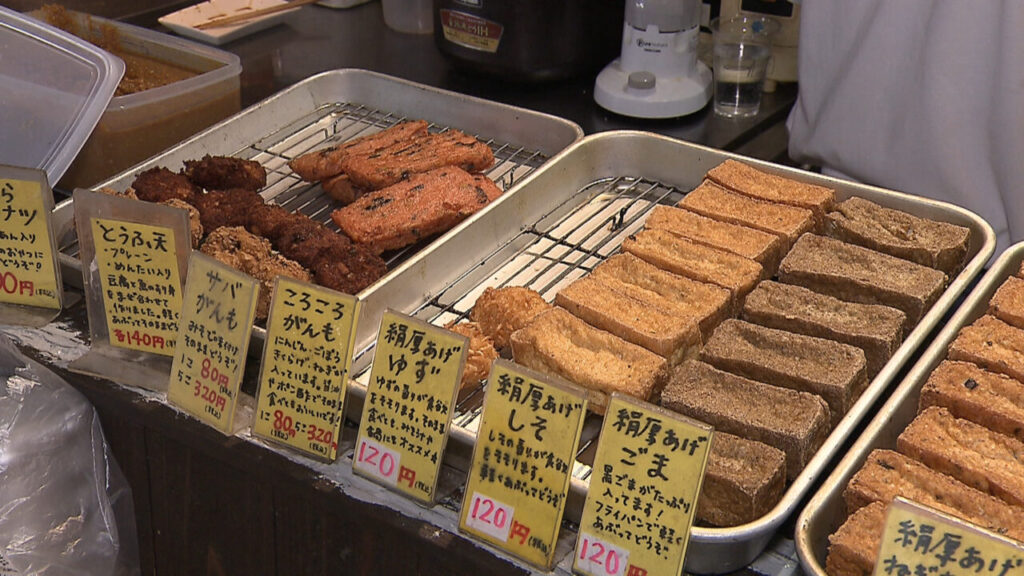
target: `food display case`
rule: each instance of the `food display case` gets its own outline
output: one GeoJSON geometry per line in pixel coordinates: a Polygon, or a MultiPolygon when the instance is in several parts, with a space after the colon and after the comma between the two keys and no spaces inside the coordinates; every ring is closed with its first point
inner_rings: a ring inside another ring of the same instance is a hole
{"type": "Polygon", "coordinates": [[[808,575],[824,576],[830,535],[834,534],[847,517],[843,493],[852,477],[859,471],[871,452],[876,449],[895,449],[898,437],[918,414],[922,388],[935,368],[947,358],[947,351],[961,330],[986,314],[992,297],[1008,278],[1018,274],[1024,259],[1024,244],[1017,244],[1004,251],[976,285],[937,335],[932,339],[898,387],[874,416],[835,468],[827,477],[800,514],[797,524],[795,538],[802,566],[808,575]]]}

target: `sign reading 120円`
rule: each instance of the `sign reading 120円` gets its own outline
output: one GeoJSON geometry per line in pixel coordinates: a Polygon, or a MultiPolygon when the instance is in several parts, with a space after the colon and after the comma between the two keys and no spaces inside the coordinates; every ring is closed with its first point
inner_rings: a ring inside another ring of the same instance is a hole
{"type": "Polygon", "coordinates": [[[425,505],[433,504],[436,497],[436,487],[452,414],[452,409],[461,379],[467,347],[467,338],[409,316],[388,310],[383,314],[365,398],[353,459],[353,469],[357,473],[404,494],[425,505]]]}
{"type": "Polygon", "coordinates": [[[707,425],[619,393],[613,393],[605,414],[578,534],[573,566],[575,572],[592,576],[672,576],[681,574],[690,532],[707,462],[713,430],[707,425]]]}
{"type": "Polygon", "coordinates": [[[259,389],[253,434],[283,444],[322,460],[334,461],[337,455],[348,376],[352,358],[358,301],[355,297],[279,275],[276,280],[267,325],[267,335],[262,358],[259,389]]]}
{"type": "Polygon", "coordinates": [[[505,360],[496,360],[492,366],[484,399],[483,412],[460,516],[460,526],[462,530],[546,570],[551,568],[570,481],[570,476],[586,411],[585,391],[571,384],[541,375],[505,360]]]}

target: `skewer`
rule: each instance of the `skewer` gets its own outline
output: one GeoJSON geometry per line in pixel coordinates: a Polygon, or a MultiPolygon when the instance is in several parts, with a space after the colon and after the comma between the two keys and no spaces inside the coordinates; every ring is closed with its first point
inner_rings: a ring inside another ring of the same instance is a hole
{"type": "Polygon", "coordinates": [[[237,24],[251,19],[283,11],[288,10],[319,1],[320,0],[291,0],[289,2],[234,15],[217,18],[195,25],[194,28],[198,30],[221,27],[237,24]]]}

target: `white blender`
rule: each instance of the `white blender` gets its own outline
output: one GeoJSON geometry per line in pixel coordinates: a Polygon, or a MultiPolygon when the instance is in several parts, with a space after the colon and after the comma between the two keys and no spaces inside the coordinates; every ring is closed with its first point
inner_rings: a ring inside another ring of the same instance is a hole
{"type": "Polygon", "coordinates": [[[621,56],[605,67],[597,76],[594,92],[595,101],[603,108],[622,115],[640,118],[672,118],[694,113],[708,104],[712,94],[712,73],[707,66],[697,60],[701,0],[626,0],[621,56]]]}

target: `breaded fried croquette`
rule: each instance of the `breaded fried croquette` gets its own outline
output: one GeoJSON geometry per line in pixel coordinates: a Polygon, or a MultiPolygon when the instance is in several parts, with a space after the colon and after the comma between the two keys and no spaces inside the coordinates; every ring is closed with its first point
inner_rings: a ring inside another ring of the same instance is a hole
{"type": "Polygon", "coordinates": [[[465,365],[461,381],[460,388],[465,388],[479,383],[488,378],[492,363],[499,356],[491,339],[484,334],[476,322],[467,321],[456,323],[449,323],[445,325],[445,329],[467,337],[469,341],[465,365]]]}
{"type": "Polygon", "coordinates": [[[258,191],[266,186],[267,177],[266,170],[259,162],[234,157],[205,155],[201,160],[184,160],[184,175],[195,184],[207,190],[221,190],[239,188],[254,191],[258,191]]]}
{"type": "Polygon", "coordinates": [[[528,288],[516,286],[508,286],[496,289],[489,287],[479,296],[471,312],[471,320],[478,323],[484,334],[491,338],[498,350],[509,348],[511,333],[525,326],[538,315],[552,307],[538,292],[528,288]]]}
{"type": "Polygon", "coordinates": [[[163,167],[157,167],[145,171],[138,174],[131,186],[135,191],[138,199],[151,202],[159,202],[170,199],[175,198],[191,203],[197,195],[201,194],[202,190],[182,174],[177,174],[163,167]]]}

